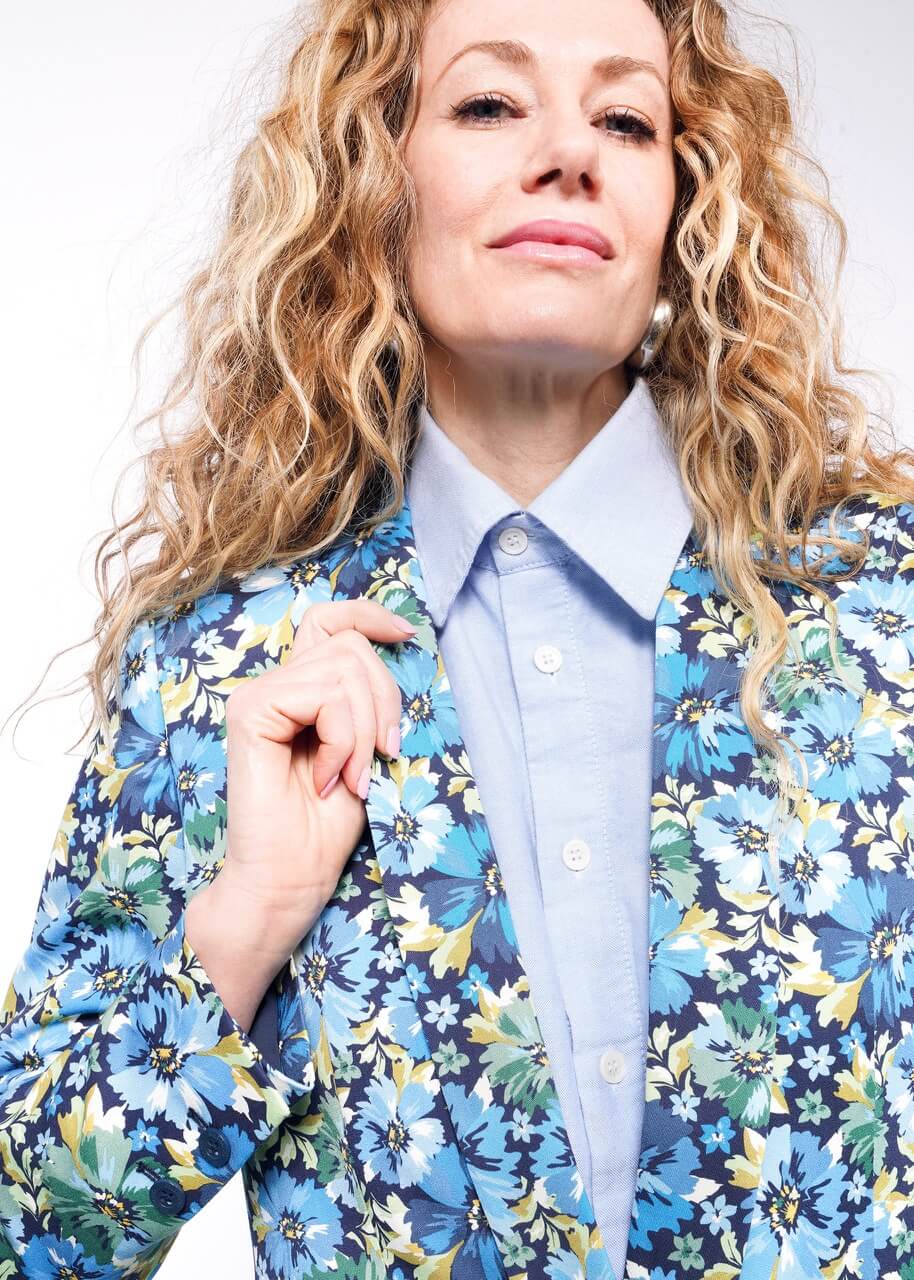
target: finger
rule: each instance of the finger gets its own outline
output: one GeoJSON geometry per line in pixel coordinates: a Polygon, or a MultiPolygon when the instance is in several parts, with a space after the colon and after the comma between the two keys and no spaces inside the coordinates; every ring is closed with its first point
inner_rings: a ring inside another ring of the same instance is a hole
{"type": "MultiPolygon", "coordinates": [[[[376,729],[375,748],[384,755],[390,753],[388,737],[390,729],[399,730],[402,713],[402,697],[400,688],[381,657],[364,635],[351,629],[347,629],[328,638],[287,661],[286,669],[303,664],[320,677],[329,679],[335,674],[341,673],[341,654],[346,654],[354,661],[362,664],[374,704],[374,716],[376,729]]],[[[398,749],[399,743],[395,741],[392,749],[398,749]]]]}
{"type": "Polygon", "coordinates": [[[376,601],[365,598],[359,598],[351,600],[332,601],[320,601],[307,609],[296,629],[291,652],[296,653],[311,647],[321,640],[348,630],[354,630],[369,638],[390,643],[401,642],[411,636],[397,622],[398,615],[376,601]]]}
{"type": "Polygon", "coordinates": [[[314,724],[319,741],[312,768],[312,779],[319,795],[328,781],[338,772],[352,793],[364,799],[359,786],[365,770],[370,772],[376,739],[378,734],[375,703],[364,668],[357,658],[353,658],[353,665],[341,675],[331,697],[321,706],[314,724]]]}

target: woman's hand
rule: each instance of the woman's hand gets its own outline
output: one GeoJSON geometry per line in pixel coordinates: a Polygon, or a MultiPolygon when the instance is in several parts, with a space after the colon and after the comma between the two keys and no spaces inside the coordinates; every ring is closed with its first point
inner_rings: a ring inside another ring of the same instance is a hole
{"type": "Polygon", "coordinates": [[[237,988],[250,964],[251,981],[233,997],[221,991],[226,1004],[251,1015],[267,983],[305,935],[332,894],[364,828],[367,781],[375,749],[392,756],[399,751],[402,702],[399,687],[369,640],[400,643],[410,634],[391,611],[373,600],[318,602],[305,612],[286,662],[261,675],[247,679],[232,691],[226,702],[228,815],[225,859],[216,879],[188,903],[188,927],[205,966],[221,973],[237,988]]]}

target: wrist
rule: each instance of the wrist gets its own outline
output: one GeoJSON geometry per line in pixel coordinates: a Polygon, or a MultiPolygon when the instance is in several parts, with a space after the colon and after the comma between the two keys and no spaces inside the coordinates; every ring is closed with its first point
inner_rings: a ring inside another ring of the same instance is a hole
{"type": "Polygon", "coordinates": [[[288,959],[295,944],[285,950],[275,937],[268,939],[267,922],[248,910],[238,910],[239,905],[221,888],[217,889],[218,878],[195,894],[185,909],[185,935],[197,958],[227,1009],[245,1031],[249,1030],[259,1005],[272,980],[288,959]]]}
{"type": "Polygon", "coordinates": [[[252,885],[237,875],[231,863],[225,861],[214,879],[206,888],[211,912],[218,918],[232,920],[232,934],[247,938],[248,944],[269,957],[281,955],[286,958],[317,920],[331,892],[322,897],[316,888],[293,896],[287,894],[280,900],[262,892],[257,884],[252,885]]]}

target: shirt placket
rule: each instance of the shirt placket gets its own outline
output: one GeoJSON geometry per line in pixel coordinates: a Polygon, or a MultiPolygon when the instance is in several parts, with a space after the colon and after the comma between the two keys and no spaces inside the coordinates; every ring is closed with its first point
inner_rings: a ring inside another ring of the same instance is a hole
{"type": "MultiPolygon", "coordinates": [[[[597,699],[588,684],[580,643],[572,614],[584,606],[570,594],[569,578],[558,556],[562,544],[527,520],[504,524],[493,541],[508,648],[521,718],[534,819],[535,854],[542,894],[542,911],[572,1039],[573,1057],[589,1147],[579,1162],[599,1220],[611,1200],[618,1204],[621,1183],[633,1193],[638,1154],[643,1096],[644,1013],[640,1010],[630,924],[614,870],[613,817],[605,768],[609,755],[606,738],[614,729],[601,718],[608,701],[597,699]]],[[[623,1253],[628,1223],[618,1225],[608,1248],[623,1253]]]]}

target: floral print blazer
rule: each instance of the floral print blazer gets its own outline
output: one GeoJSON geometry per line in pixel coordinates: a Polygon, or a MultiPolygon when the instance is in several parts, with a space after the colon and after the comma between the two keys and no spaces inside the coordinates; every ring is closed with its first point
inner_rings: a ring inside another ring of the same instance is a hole
{"type": "MultiPolygon", "coordinates": [[[[0,1049],[0,1278],[151,1277],[182,1227],[242,1168],[257,1279],[611,1280],[612,1271],[568,1141],[493,848],[424,595],[407,506],[371,532],[340,540],[329,552],[231,579],[190,607],[136,625],[122,658],[123,707],[111,704],[113,754],[96,738],[80,770],[50,857],[30,942],[5,997],[0,1049]],[[275,980],[280,1066],[271,1065],[227,1011],[184,934],[185,905],[219,871],[226,840],[225,701],[233,686],[284,661],[304,611],[316,601],[372,596],[418,625],[417,637],[377,648],[402,689],[402,750],[394,760],[375,755],[362,837],[322,914],[275,980]]],[[[811,789],[781,840],[776,878],[764,854],[776,791],[769,754],[757,752],[739,710],[736,682],[748,656],[749,621],[718,590],[691,531],[657,613],[651,847],[650,1016],[641,1153],[625,1271],[630,1280],[798,1280],[810,1276],[914,1279],[914,671],[914,508],[877,493],[850,505],[852,537],[868,526],[872,552],[857,577],[825,587],[838,610],[838,651],[863,691],[850,692],[829,655],[827,615],[816,596],[776,583],[795,647],[774,674],[775,718],[805,752],[811,789]]]]}

